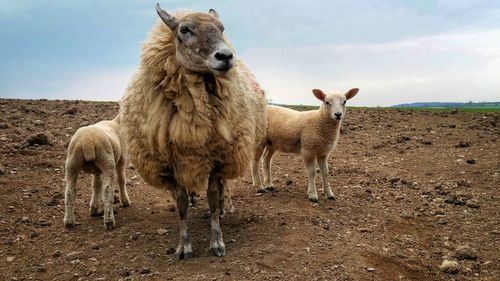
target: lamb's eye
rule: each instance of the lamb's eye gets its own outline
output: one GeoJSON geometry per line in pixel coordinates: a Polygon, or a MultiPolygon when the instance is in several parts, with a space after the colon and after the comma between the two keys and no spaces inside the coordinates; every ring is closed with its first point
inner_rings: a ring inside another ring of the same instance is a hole
{"type": "Polygon", "coordinates": [[[181,26],[180,28],[180,32],[183,34],[192,33],[192,32],[189,28],[185,26],[181,26]]]}
{"type": "Polygon", "coordinates": [[[346,103],[346,99],[343,103],[344,106],[346,103]]]}
{"type": "Polygon", "coordinates": [[[327,101],[326,103],[325,101],[326,105],[330,106],[331,105],[330,102],[327,101]]]}

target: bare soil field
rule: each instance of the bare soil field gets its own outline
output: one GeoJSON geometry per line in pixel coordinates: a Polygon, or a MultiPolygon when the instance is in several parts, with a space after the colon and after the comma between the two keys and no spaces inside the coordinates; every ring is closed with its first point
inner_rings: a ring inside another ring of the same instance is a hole
{"type": "MultiPolygon", "coordinates": [[[[273,168],[276,191],[259,195],[252,186],[250,170],[246,176],[230,183],[236,212],[225,215],[221,223],[227,252],[226,257],[214,258],[208,250],[209,226],[208,207],[204,194],[197,206],[189,209],[189,225],[196,257],[186,261],[177,261],[165,252],[178,244],[177,214],[168,192],[148,186],[141,179],[130,164],[127,170],[129,195],[133,205],[127,208],[116,207],[116,229],[106,232],[102,219],[89,216],[90,176],[82,174],[79,179],[76,215],[78,223],[74,229],[66,229],[63,224],[64,206],[64,165],[67,143],[78,127],[114,117],[118,111],[118,103],[87,102],[81,101],[12,100],[0,99],[0,280],[381,280],[500,280],[500,160],[499,131],[500,113],[481,113],[410,111],[375,109],[349,109],[337,150],[330,156],[331,184],[338,200],[332,202],[321,196],[318,204],[308,201],[306,195],[307,178],[300,156],[277,153],[273,168]],[[439,268],[444,260],[450,260],[452,266],[446,269],[439,268]]],[[[318,174],[316,184],[321,187],[318,174]]]]}

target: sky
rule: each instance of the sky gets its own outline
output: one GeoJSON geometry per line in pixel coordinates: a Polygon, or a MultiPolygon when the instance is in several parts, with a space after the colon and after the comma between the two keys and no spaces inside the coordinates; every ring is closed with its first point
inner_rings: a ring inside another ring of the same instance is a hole
{"type": "MultiPolygon", "coordinates": [[[[500,101],[500,2],[496,0],[311,0],[245,1],[241,0],[158,1],[164,9],[171,12],[181,9],[204,11],[215,8],[225,26],[225,32],[239,56],[256,76],[268,97],[273,103],[314,105],[319,103],[311,93],[311,89],[319,88],[327,92],[335,90],[346,91],[351,88],[360,88],[359,94],[348,103],[353,106],[388,106],[401,103],[435,101],[500,101]]],[[[153,25],[158,19],[154,7],[158,0],[91,0],[79,1],[57,0],[0,0],[0,98],[109,100],[116,101],[121,98],[130,79],[138,66],[141,45],[153,25]]]]}

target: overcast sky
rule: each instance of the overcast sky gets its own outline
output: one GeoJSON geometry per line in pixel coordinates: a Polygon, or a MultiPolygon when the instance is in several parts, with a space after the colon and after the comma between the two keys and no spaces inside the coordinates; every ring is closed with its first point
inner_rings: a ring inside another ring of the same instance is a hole
{"type": "MultiPolygon", "coordinates": [[[[312,88],[345,91],[353,87],[360,87],[360,93],[352,100],[351,105],[362,106],[386,106],[400,103],[423,101],[500,101],[500,2],[496,0],[338,0],[224,1],[180,1],[159,1],[165,10],[174,11],[180,8],[202,11],[215,7],[225,25],[228,38],[232,41],[237,53],[255,74],[273,102],[293,104],[318,104],[311,92],[312,88]]],[[[157,1],[133,0],[79,1],[57,0],[0,0],[0,97],[6,98],[119,100],[139,61],[140,47],[157,18],[154,5],[157,1]]]]}

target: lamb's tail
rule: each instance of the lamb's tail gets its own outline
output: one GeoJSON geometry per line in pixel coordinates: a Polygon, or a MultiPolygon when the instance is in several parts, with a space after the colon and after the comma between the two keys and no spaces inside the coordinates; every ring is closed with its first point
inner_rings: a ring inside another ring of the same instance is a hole
{"type": "Polygon", "coordinates": [[[95,147],[93,142],[84,142],[82,147],[84,159],[88,162],[95,161],[96,159],[95,147]]]}

